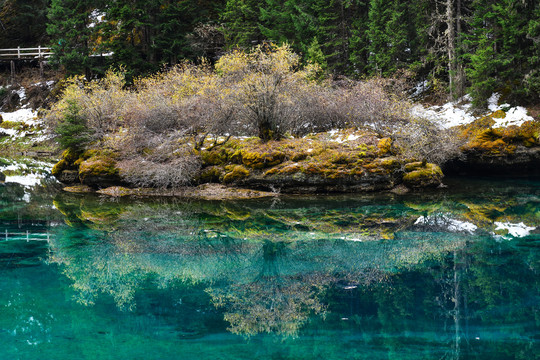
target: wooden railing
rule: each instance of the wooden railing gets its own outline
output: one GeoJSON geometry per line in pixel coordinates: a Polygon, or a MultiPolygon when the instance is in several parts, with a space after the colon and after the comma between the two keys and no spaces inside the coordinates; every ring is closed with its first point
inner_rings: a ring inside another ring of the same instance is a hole
{"type": "Polygon", "coordinates": [[[53,54],[52,49],[48,47],[43,47],[39,46],[34,48],[21,48],[21,47],[6,49],[0,49],[0,60],[30,59],[46,58],[53,54]]]}

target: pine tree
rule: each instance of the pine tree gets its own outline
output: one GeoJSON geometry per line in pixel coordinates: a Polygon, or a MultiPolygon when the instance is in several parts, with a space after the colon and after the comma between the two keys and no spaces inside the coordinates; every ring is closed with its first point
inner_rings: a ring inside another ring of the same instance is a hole
{"type": "Polygon", "coordinates": [[[526,92],[524,85],[525,75],[533,71],[535,65],[530,62],[531,56],[533,59],[537,46],[528,34],[531,22],[537,13],[537,4],[515,0],[478,0],[473,3],[473,32],[468,38],[468,42],[473,50],[469,57],[470,65],[467,70],[467,74],[471,83],[470,89],[476,106],[482,107],[486,105],[487,98],[494,92],[502,92],[509,95],[509,99],[521,97],[526,92]]]}
{"type": "Polygon", "coordinates": [[[328,68],[333,72],[338,74],[347,72],[349,65],[349,46],[351,15],[348,11],[353,2],[342,0],[314,0],[311,6],[311,10],[317,22],[317,37],[328,64],[328,68]]]}
{"type": "Polygon", "coordinates": [[[356,0],[352,5],[350,9],[351,17],[350,32],[349,45],[350,53],[349,58],[351,73],[357,76],[360,75],[365,74],[367,70],[369,54],[368,25],[368,21],[369,5],[367,1],[356,0]]]}
{"type": "Polygon", "coordinates": [[[50,2],[49,0],[5,0],[0,2],[0,48],[8,48],[20,46],[33,46],[45,44],[47,42],[46,35],[47,10],[50,2]]]}
{"type": "Polygon", "coordinates": [[[229,49],[236,46],[249,48],[263,41],[264,37],[261,33],[259,26],[260,2],[255,0],[227,0],[224,11],[221,16],[224,26],[224,33],[226,45],[229,49]]]}
{"type": "Polygon", "coordinates": [[[265,0],[260,9],[260,17],[259,28],[263,37],[269,41],[279,44],[289,43],[295,51],[302,54],[306,54],[313,41],[313,38],[317,35],[316,26],[314,17],[310,14],[305,1],[299,0],[265,0]]]}
{"type": "Polygon", "coordinates": [[[85,73],[88,79],[91,77],[92,63],[90,56],[94,45],[91,40],[96,30],[96,26],[91,26],[91,14],[99,8],[99,2],[90,0],[52,0],[48,14],[49,22],[47,25],[47,32],[51,38],[53,51],[55,55],[53,61],[64,66],[68,74],[78,74],[85,73]]]}
{"type": "Polygon", "coordinates": [[[121,65],[126,68],[128,80],[133,77],[154,71],[159,68],[157,50],[154,44],[156,34],[157,18],[160,7],[159,0],[117,0],[107,5],[105,20],[103,25],[104,39],[104,47],[113,53],[113,60],[116,65],[121,65]]]}
{"type": "Polygon", "coordinates": [[[368,26],[367,32],[369,57],[369,67],[371,73],[386,76],[390,75],[399,69],[406,68],[415,62],[420,55],[421,49],[420,45],[422,42],[420,30],[422,22],[422,4],[418,1],[413,1],[393,0],[390,2],[383,0],[371,0],[369,5],[368,26]]]}

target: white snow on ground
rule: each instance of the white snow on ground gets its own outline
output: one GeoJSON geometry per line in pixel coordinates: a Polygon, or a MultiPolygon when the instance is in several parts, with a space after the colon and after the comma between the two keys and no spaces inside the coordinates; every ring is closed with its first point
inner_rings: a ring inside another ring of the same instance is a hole
{"type": "MultiPolygon", "coordinates": [[[[438,122],[444,128],[450,128],[456,126],[468,124],[480,117],[487,115],[486,113],[477,117],[471,113],[471,97],[466,95],[454,102],[449,102],[441,106],[433,106],[425,109],[422,105],[415,105],[411,110],[413,116],[426,118],[438,122]]],[[[527,115],[526,109],[520,106],[512,107],[508,104],[497,105],[501,94],[494,93],[488,101],[488,109],[492,112],[499,110],[505,111],[506,116],[500,119],[494,118],[495,124],[493,127],[504,127],[512,125],[520,126],[523,122],[534,120],[531,116],[527,115]]]]}
{"type": "MultiPolygon", "coordinates": [[[[336,142],[338,143],[342,143],[348,141],[352,141],[356,140],[362,136],[358,134],[348,134],[347,130],[336,129],[332,129],[327,132],[327,134],[329,137],[328,141],[336,142]]],[[[307,135],[303,138],[305,138],[310,135],[307,135]]]]}
{"type": "Polygon", "coordinates": [[[467,95],[454,102],[449,102],[441,106],[434,106],[427,108],[425,108],[420,104],[413,107],[411,110],[413,116],[426,118],[438,122],[444,128],[448,128],[473,122],[477,118],[470,113],[471,103],[471,97],[467,95]]]}
{"type": "Polygon", "coordinates": [[[55,81],[54,80],[50,80],[45,82],[39,82],[32,85],[37,86],[45,85],[49,88],[50,88],[54,85],[55,81]]]}
{"type": "Polygon", "coordinates": [[[0,114],[4,121],[17,122],[26,123],[30,125],[38,124],[35,119],[37,116],[37,112],[30,109],[20,109],[13,112],[6,113],[1,111],[0,114]]]}
{"type": "Polygon", "coordinates": [[[536,229],[536,227],[530,227],[526,225],[522,222],[517,224],[511,223],[495,222],[496,227],[497,226],[495,230],[508,230],[508,232],[511,236],[516,237],[523,237],[529,235],[531,231],[536,229]]]}
{"type": "Polygon", "coordinates": [[[488,109],[492,112],[496,111],[501,110],[505,111],[506,115],[504,118],[492,118],[496,123],[492,126],[496,128],[511,126],[511,125],[520,126],[526,121],[530,121],[534,120],[532,117],[527,115],[527,110],[523,107],[519,106],[515,107],[511,107],[509,104],[505,104],[497,105],[501,94],[494,93],[488,100],[488,109]]]}
{"type": "Polygon", "coordinates": [[[25,100],[26,98],[26,94],[25,89],[26,88],[22,87],[20,88],[16,91],[16,92],[19,97],[19,98],[21,102],[25,100]]]}
{"type": "MultiPolygon", "coordinates": [[[[30,109],[20,109],[13,112],[5,113],[0,111],[0,115],[4,121],[19,123],[23,123],[32,126],[36,126],[42,124],[42,120],[37,119],[37,112],[30,109]]],[[[27,131],[18,131],[14,129],[9,129],[0,128],[0,132],[7,135],[11,137],[24,137],[27,135],[27,131]]],[[[43,134],[39,139],[35,139],[34,142],[47,140],[51,136],[43,134]]]]}
{"type": "Polygon", "coordinates": [[[428,217],[421,216],[416,220],[415,225],[422,225],[439,226],[446,227],[447,230],[451,232],[464,232],[473,233],[477,228],[477,226],[469,222],[466,222],[450,218],[444,215],[438,215],[436,216],[426,216],[428,217]]]}
{"type": "Polygon", "coordinates": [[[426,92],[430,88],[429,83],[427,80],[425,80],[422,82],[417,83],[417,84],[413,90],[412,94],[409,96],[413,99],[416,98],[426,92]]]}

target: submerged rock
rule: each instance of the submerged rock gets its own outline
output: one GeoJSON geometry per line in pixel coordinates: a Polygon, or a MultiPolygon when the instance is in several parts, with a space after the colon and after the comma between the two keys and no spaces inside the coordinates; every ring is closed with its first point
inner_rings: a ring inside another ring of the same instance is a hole
{"type": "Polygon", "coordinates": [[[237,200],[261,198],[277,196],[277,193],[268,192],[242,188],[230,187],[219,184],[204,184],[196,187],[191,187],[171,189],[128,188],[119,186],[110,187],[98,190],[97,193],[114,197],[135,196],[144,197],[149,196],[182,197],[182,198],[212,200],[237,200]]]}

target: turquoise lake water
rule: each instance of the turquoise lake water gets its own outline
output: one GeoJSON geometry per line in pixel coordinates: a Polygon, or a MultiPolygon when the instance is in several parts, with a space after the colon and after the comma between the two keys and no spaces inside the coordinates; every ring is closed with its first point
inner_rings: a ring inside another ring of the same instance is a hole
{"type": "Polygon", "coordinates": [[[380,194],[286,197],[266,200],[213,202],[160,199],[119,199],[63,193],[51,182],[29,187],[9,182],[0,186],[0,359],[413,359],[540,359],[540,181],[532,180],[449,179],[445,189],[402,195],[380,194]]]}

